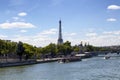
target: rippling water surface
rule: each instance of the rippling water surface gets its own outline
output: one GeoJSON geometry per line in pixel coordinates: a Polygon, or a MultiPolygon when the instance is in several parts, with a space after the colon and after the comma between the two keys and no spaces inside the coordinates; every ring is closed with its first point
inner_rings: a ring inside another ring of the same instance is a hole
{"type": "Polygon", "coordinates": [[[107,60],[103,59],[103,57],[95,57],[93,58],[85,59],[82,61],[78,62],[74,62],[63,64],[61,64],[56,62],[40,64],[30,65],[26,66],[14,67],[0,68],[0,80],[120,80],[120,57],[111,57],[111,58],[107,60]]]}

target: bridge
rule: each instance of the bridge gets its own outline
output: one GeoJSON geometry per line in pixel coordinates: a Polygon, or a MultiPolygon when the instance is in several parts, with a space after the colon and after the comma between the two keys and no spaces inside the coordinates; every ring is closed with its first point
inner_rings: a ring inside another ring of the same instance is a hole
{"type": "Polygon", "coordinates": [[[114,57],[120,57],[120,53],[109,53],[105,54],[98,54],[98,57],[103,57],[107,56],[114,57]]]}

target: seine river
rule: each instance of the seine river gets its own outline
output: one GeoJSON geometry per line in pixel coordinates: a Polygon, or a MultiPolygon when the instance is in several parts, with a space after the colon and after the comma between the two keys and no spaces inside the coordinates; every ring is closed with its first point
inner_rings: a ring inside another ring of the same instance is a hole
{"type": "Polygon", "coordinates": [[[32,65],[23,66],[15,67],[0,68],[0,80],[120,80],[120,57],[111,57],[111,58],[107,60],[103,59],[103,57],[92,57],[94,58],[85,59],[79,62],[75,62],[67,63],[63,64],[55,62],[49,63],[38,64],[32,65]]]}

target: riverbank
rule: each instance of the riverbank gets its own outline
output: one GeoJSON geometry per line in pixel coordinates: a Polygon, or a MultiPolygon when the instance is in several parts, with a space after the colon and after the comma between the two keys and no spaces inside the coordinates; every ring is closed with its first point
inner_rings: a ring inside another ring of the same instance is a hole
{"type": "Polygon", "coordinates": [[[45,58],[47,59],[42,59],[32,60],[24,61],[12,62],[0,63],[0,68],[5,67],[19,66],[30,65],[35,64],[44,63],[55,62],[61,59],[65,59],[63,58],[45,58]]]}
{"type": "Polygon", "coordinates": [[[33,64],[36,64],[37,62],[33,60],[29,60],[31,61],[22,61],[16,62],[12,62],[0,63],[0,68],[5,67],[20,66],[33,64]]]}
{"type": "MultiPolygon", "coordinates": [[[[6,62],[0,63],[0,68],[5,67],[19,66],[30,65],[35,64],[44,63],[53,62],[61,60],[68,58],[66,57],[62,58],[50,58],[40,59],[34,60],[36,59],[32,60],[22,61],[10,62],[6,62]]],[[[91,56],[83,54],[79,54],[79,55],[72,57],[69,58],[69,62],[78,61],[82,61],[80,60],[86,58],[90,58],[91,56]],[[76,60],[75,58],[76,56],[76,60]],[[80,59],[78,59],[79,57],[80,59]]]]}
{"type": "Polygon", "coordinates": [[[19,66],[29,65],[42,63],[53,62],[58,61],[59,58],[53,58],[49,59],[42,59],[32,60],[22,61],[12,62],[0,63],[0,68],[5,67],[19,66]]]}

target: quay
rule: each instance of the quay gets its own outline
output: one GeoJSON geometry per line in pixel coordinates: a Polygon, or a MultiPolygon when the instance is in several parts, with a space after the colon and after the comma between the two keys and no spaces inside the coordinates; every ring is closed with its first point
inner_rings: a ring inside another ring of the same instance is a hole
{"type": "MultiPolygon", "coordinates": [[[[70,62],[81,61],[81,59],[88,58],[88,55],[82,54],[78,54],[78,55],[71,57],[55,58],[48,58],[42,59],[38,59],[34,60],[36,59],[32,60],[23,61],[9,62],[4,62],[0,63],[0,68],[5,67],[19,66],[30,65],[34,64],[45,63],[58,61],[58,63],[61,59],[63,61],[70,62]]],[[[89,58],[90,58],[90,57],[89,56],[89,58]]]]}
{"type": "Polygon", "coordinates": [[[5,67],[20,66],[27,65],[35,64],[38,63],[34,60],[29,60],[31,61],[24,61],[14,62],[10,62],[0,63],[0,68],[5,67]]]}
{"type": "Polygon", "coordinates": [[[49,59],[44,59],[30,60],[26,61],[12,62],[0,63],[0,68],[4,67],[8,67],[19,66],[29,65],[42,63],[55,62],[61,60],[65,60],[63,59],[68,60],[70,61],[68,62],[76,61],[80,61],[81,59],[76,58],[78,59],[72,58],[53,58],[49,59]]]}
{"type": "Polygon", "coordinates": [[[59,58],[52,58],[50,59],[40,59],[34,60],[22,61],[12,62],[8,62],[0,63],[0,68],[5,67],[19,66],[30,65],[34,64],[45,63],[58,61],[59,58]]]}

